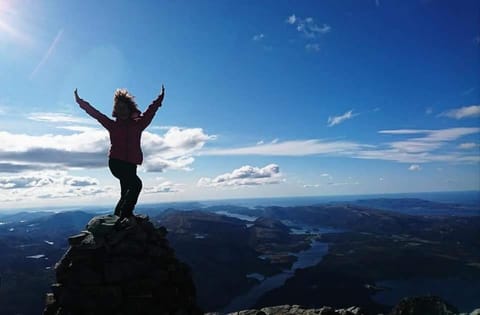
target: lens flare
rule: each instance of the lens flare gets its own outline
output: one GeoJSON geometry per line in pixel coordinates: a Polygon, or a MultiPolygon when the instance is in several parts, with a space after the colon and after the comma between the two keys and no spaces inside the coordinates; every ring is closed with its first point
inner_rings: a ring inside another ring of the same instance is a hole
{"type": "Polygon", "coordinates": [[[19,13],[13,5],[14,1],[4,0],[0,0],[0,40],[11,40],[16,42],[27,43],[31,41],[30,37],[21,30],[19,26],[21,19],[19,13]]]}

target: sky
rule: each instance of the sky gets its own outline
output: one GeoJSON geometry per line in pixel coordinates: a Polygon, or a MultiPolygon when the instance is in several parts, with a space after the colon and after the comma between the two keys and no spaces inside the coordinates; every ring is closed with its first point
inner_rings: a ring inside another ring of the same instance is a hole
{"type": "Polygon", "coordinates": [[[480,189],[480,1],[407,0],[295,1],[278,0],[206,1],[126,1],[0,0],[0,209],[31,207],[89,205],[114,205],[120,194],[119,183],[108,171],[109,134],[74,103],[73,92],[77,87],[80,96],[107,115],[111,115],[114,90],[118,88],[128,88],[143,111],[155,99],[164,83],[166,90],[164,103],[142,137],[144,161],[137,171],[144,184],[139,203],[215,199],[476,190],[480,189]]]}

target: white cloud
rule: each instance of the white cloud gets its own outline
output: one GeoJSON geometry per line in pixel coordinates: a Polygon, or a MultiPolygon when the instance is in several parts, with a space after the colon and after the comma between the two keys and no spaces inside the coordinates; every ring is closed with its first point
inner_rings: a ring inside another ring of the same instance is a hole
{"type": "Polygon", "coordinates": [[[13,165],[29,165],[32,167],[56,168],[75,167],[99,167],[105,165],[105,160],[108,148],[108,134],[105,130],[95,129],[87,132],[75,133],[71,135],[58,135],[48,134],[36,136],[24,134],[17,134],[6,132],[0,132],[0,141],[3,145],[0,148],[0,161],[4,163],[9,163],[13,165]]]}
{"type": "Polygon", "coordinates": [[[432,151],[444,146],[446,142],[453,141],[463,136],[473,134],[480,132],[480,128],[448,128],[450,129],[432,130],[383,130],[379,133],[390,134],[413,134],[422,133],[427,135],[423,137],[414,138],[403,141],[390,142],[390,146],[403,152],[415,153],[432,151]]]}
{"type": "Polygon", "coordinates": [[[323,173],[319,176],[326,177],[332,177],[327,173],[323,173]]]}
{"type": "Polygon", "coordinates": [[[428,133],[434,131],[432,130],[414,129],[399,129],[397,130],[383,130],[379,131],[379,133],[384,134],[392,134],[396,135],[405,134],[411,134],[428,133]]]}
{"type": "Polygon", "coordinates": [[[174,169],[191,170],[190,166],[194,161],[193,154],[202,149],[206,142],[217,139],[215,135],[211,135],[205,134],[201,128],[196,128],[182,129],[177,127],[173,127],[167,131],[163,137],[149,132],[144,132],[142,143],[145,154],[149,157],[144,160],[144,168],[148,171],[157,172],[161,172],[168,168],[174,169]]]}
{"type": "Polygon", "coordinates": [[[259,41],[263,39],[265,36],[263,33],[258,34],[254,35],[252,39],[255,41],[259,41]]]}
{"type": "Polygon", "coordinates": [[[198,155],[248,155],[271,156],[298,156],[319,155],[338,156],[363,159],[383,160],[407,163],[443,162],[462,163],[473,163],[480,162],[480,155],[466,155],[464,151],[443,153],[439,150],[447,144],[464,136],[480,132],[480,128],[451,128],[436,130],[413,129],[383,130],[378,132],[382,134],[401,135],[411,135],[422,134],[424,136],[375,145],[357,143],[350,141],[328,141],[316,139],[304,140],[296,140],[233,148],[224,148],[199,151],[198,155]]]}
{"type": "Polygon", "coordinates": [[[56,128],[72,131],[76,132],[85,133],[90,132],[94,132],[98,130],[98,128],[92,127],[83,126],[73,125],[65,126],[67,125],[63,126],[57,126],[56,128]]]}
{"type": "Polygon", "coordinates": [[[191,165],[194,161],[194,158],[191,156],[182,156],[174,158],[169,159],[161,158],[161,154],[157,154],[144,162],[142,166],[146,171],[151,172],[163,172],[168,169],[177,170],[192,171],[191,165]]]}
{"type": "Polygon", "coordinates": [[[462,143],[458,145],[460,146],[457,146],[461,149],[465,149],[466,150],[478,147],[480,146],[478,143],[469,142],[467,143],[462,143]]]}
{"type": "Polygon", "coordinates": [[[147,128],[150,130],[168,130],[172,128],[189,129],[186,127],[177,126],[165,125],[157,126],[153,125],[153,126],[151,125],[147,128]]]}
{"type": "Polygon", "coordinates": [[[26,152],[34,150],[55,150],[69,152],[98,152],[105,151],[108,147],[108,132],[101,129],[90,129],[90,132],[82,132],[69,135],[57,135],[51,134],[37,135],[17,134],[4,131],[0,131],[0,143],[2,143],[2,147],[0,149],[0,155],[10,152],[11,153],[17,153],[26,152]]]}
{"type": "Polygon", "coordinates": [[[79,177],[65,176],[63,180],[64,184],[70,186],[81,187],[90,186],[94,186],[99,184],[98,180],[94,178],[88,177],[79,177]]]}
{"type": "Polygon", "coordinates": [[[26,171],[39,170],[43,169],[44,168],[40,165],[34,165],[21,163],[1,162],[0,163],[0,173],[21,173],[26,171]]]}
{"type": "Polygon", "coordinates": [[[415,153],[427,152],[435,150],[443,146],[445,143],[438,141],[434,142],[430,141],[426,141],[420,138],[417,140],[399,141],[390,143],[390,146],[395,149],[402,152],[415,153]]]}
{"type": "Polygon", "coordinates": [[[327,183],[328,185],[333,186],[340,186],[353,185],[357,185],[361,184],[357,181],[353,182],[349,181],[347,182],[331,182],[327,183]]]}
{"type": "Polygon", "coordinates": [[[16,176],[8,176],[0,177],[0,189],[14,189],[34,187],[39,187],[47,185],[53,183],[53,180],[50,178],[41,177],[33,175],[18,175],[16,176]]]}
{"type": "Polygon", "coordinates": [[[411,153],[394,149],[378,149],[376,150],[364,150],[356,152],[352,158],[393,161],[403,163],[423,163],[434,162],[465,163],[469,164],[480,162],[480,156],[470,155],[466,155],[455,152],[442,154],[438,153],[433,154],[428,152],[411,153]]]}
{"type": "Polygon", "coordinates": [[[47,199],[78,198],[96,196],[112,196],[113,189],[109,186],[101,187],[97,179],[89,177],[82,177],[72,176],[64,171],[38,171],[36,172],[27,172],[16,175],[0,177],[0,198],[6,202],[22,201],[23,202],[28,201],[33,202],[36,200],[47,199]]]}
{"type": "MultiPolygon", "coordinates": [[[[309,40],[315,39],[322,35],[329,33],[331,30],[331,26],[324,24],[321,26],[317,25],[312,17],[308,17],[304,19],[297,17],[294,13],[286,19],[286,23],[295,26],[296,30],[304,35],[309,40]]],[[[315,46],[310,46],[310,48],[320,48],[314,45],[318,44],[311,44],[315,46]]]]}
{"type": "Polygon", "coordinates": [[[165,181],[157,185],[152,186],[148,186],[143,189],[143,192],[147,194],[160,193],[171,193],[184,191],[179,187],[184,186],[181,184],[175,184],[170,181],[165,181]]]}
{"type": "Polygon", "coordinates": [[[307,51],[311,51],[316,52],[320,51],[320,45],[317,43],[307,43],[305,47],[307,51]]]}
{"type": "Polygon", "coordinates": [[[433,108],[431,107],[427,107],[425,111],[426,115],[431,115],[433,112],[433,108]]]}
{"type": "Polygon", "coordinates": [[[478,133],[480,132],[480,128],[472,127],[464,127],[460,128],[453,128],[434,130],[430,131],[426,137],[420,139],[420,140],[431,141],[451,141],[456,140],[461,137],[472,134],[478,133]]]}
{"type": "MultiPolygon", "coordinates": [[[[0,170],[8,171],[10,166],[11,172],[16,172],[15,165],[24,169],[47,168],[63,169],[68,168],[91,168],[104,167],[109,146],[108,132],[102,129],[79,126],[62,127],[75,132],[69,135],[56,135],[52,134],[38,135],[17,134],[4,131],[0,131],[0,170]]],[[[142,139],[142,147],[144,154],[144,166],[147,171],[162,171],[167,168],[182,169],[189,169],[194,160],[192,155],[203,147],[206,142],[216,139],[215,135],[206,135],[201,128],[193,128],[183,129],[176,127],[172,127],[163,136],[144,131],[142,139]]]]}
{"type": "Polygon", "coordinates": [[[198,186],[207,187],[233,187],[231,188],[246,186],[252,186],[272,184],[278,184],[284,181],[278,165],[274,164],[270,164],[262,168],[255,167],[247,165],[234,170],[230,173],[226,173],[213,178],[202,177],[198,182],[198,186]]]}
{"type": "Polygon", "coordinates": [[[318,184],[304,184],[303,187],[306,188],[317,188],[321,186],[318,184]]]}
{"type": "Polygon", "coordinates": [[[443,116],[451,118],[458,119],[457,120],[465,118],[478,117],[480,116],[480,105],[473,105],[471,106],[467,106],[455,109],[454,109],[441,113],[440,116],[443,116]]]}
{"type": "Polygon", "coordinates": [[[267,144],[244,147],[237,148],[217,149],[204,150],[199,153],[202,155],[250,155],[273,156],[302,156],[322,154],[331,154],[352,153],[360,149],[361,145],[353,142],[343,141],[332,141],[330,142],[313,139],[311,140],[297,140],[271,143],[267,144]]]}
{"type": "Polygon", "coordinates": [[[353,110],[349,110],[351,111],[348,111],[342,115],[339,116],[329,117],[327,122],[329,127],[339,124],[346,120],[350,119],[358,115],[359,114],[353,113],[353,110]]]}
{"type": "Polygon", "coordinates": [[[25,173],[18,175],[4,176],[0,177],[0,189],[21,189],[25,188],[50,186],[59,185],[78,187],[93,186],[98,185],[98,180],[90,177],[80,177],[70,176],[64,171],[49,171],[45,172],[25,173]]]}
{"type": "Polygon", "coordinates": [[[90,119],[85,118],[75,117],[69,114],[62,113],[40,112],[32,113],[27,116],[28,119],[35,121],[41,122],[60,123],[72,123],[85,124],[90,125],[96,123],[90,119]]]}
{"type": "Polygon", "coordinates": [[[297,19],[295,15],[296,14],[292,14],[292,15],[288,17],[286,21],[287,23],[292,25],[295,24],[295,23],[297,19]]]}
{"type": "Polygon", "coordinates": [[[261,140],[256,143],[257,145],[261,145],[265,143],[263,142],[265,141],[261,140]]]}
{"type": "Polygon", "coordinates": [[[301,32],[308,38],[316,38],[318,35],[325,34],[331,31],[331,27],[327,24],[323,24],[321,27],[316,24],[315,23],[313,18],[309,17],[305,18],[307,19],[296,19],[297,28],[296,26],[297,31],[301,32]]]}
{"type": "Polygon", "coordinates": [[[420,165],[416,164],[412,164],[408,169],[411,171],[420,171],[422,169],[420,165]]]}

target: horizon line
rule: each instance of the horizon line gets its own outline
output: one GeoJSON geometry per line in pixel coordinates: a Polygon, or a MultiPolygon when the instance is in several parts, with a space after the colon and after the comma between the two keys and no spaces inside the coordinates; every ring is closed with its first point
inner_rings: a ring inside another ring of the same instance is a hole
{"type": "MultiPolygon", "coordinates": [[[[463,193],[475,193],[480,195],[480,189],[476,190],[461,190],[439,191],[406,192],[373,193],[357,194],[347,194],[325,195],[302,195],[286,196],[264,197],[217,198],[215,199],[192,199],[173,201],[162,201],[156,202],[138,203],[136,207],[141,208],[146,206],[164,204],[171,204],[213,202],[222,202],[246,200],[292,199],[313,198],[342,198],[361,196],[381,196],[404,195],[429,194],[440,194],[463,193]]],[[[97,207],[98,208],[112,207],[110,204],[100,204],[96,205],[92,204],[87,204],[83,205],[64,205],[28,207],[10,208],[0,208],[0,213],[28,212],[30,209],[32,212],[43,211],[54,211],[60,209],[64,209],[59,212],[81,210],[80,207],[91,208],[97,207]]]]}

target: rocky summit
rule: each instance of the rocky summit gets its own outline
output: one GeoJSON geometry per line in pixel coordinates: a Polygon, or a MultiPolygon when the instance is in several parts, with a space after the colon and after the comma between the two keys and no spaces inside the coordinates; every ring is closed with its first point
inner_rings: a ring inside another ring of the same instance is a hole
{"type": "MultiPolygon", "coordinates": [[[[391,311],[386,314],[374,314],[377,315],[480,315],[480,309],[476,309],[470,313],[460,313],[452,306],[439,297],[435,296],[423,296],[419,297],[411,297],[405,298],[398,303],[391,311]]],[[[250,309],[226,314],[229,315],[289,315],[293,314],[312,315],[374,315],[366,311],[359,307],[354,306],[346,308],[336,309],[332,307],[326,306],[319,308],[304,308],[299,305],[280,305],[278,306],[265,307],[260,309],[250,309]]],[[[208,313],[205,315],[221,315],[218,313],[208,313]]]]}
{"type": "Polygon", "coordinates": [[[114,315],[143,314],[203,314],[196,304],[196,293],[189,267],[176,259],[173,249],[169,246],[166,236],[167,232],[165,228],[155,228],[147,216],[137,216],[121,219],[114,215],[95,216],[87,225],[85,231],[68,238],[70,247],[55,267],[57,283],[52,285],[52,293],[47,294],[47,303],[43,315],[91,315],[110,314],[114,315]]]}

